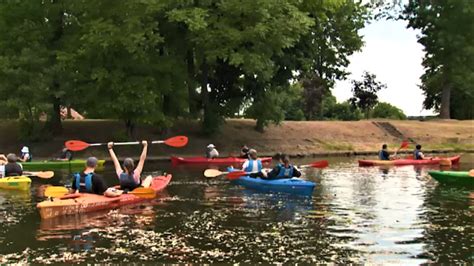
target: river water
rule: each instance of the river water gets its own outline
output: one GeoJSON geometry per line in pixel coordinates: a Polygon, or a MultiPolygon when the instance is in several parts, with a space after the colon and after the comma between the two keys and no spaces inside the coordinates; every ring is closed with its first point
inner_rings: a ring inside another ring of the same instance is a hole
{"type": "MultiPolygon", "coordinates": [[[[111,262],[218,263],[330,263],[377,263],[416,264],[433,262],[474,263],[474,192],[472,188],[440,185],[427,175],[427,171],[438,167],[416,167],[412,166],[385,168],[375,167],[358,168],[356,158],[329,158],[330,167],[322,170],[310,169],[304,172],[305,178],[318,183],[311,197],[301,197],[285,194],[256,192],[230,183],[224,178],[205,179],[202,174],[205,167],[172,167],[169,163],[146,164],[146,172],[154,174],[161,170],[173,174],[172,182],[156,199],[142,204],[58,219],[41,220],[35,204],[42,200],[40,193],[46,185],[66,183],[69,178],[67,172],[57,172],[55,178],[50,180],[34,179],[30,192],[0,191],[0,263],[76,263],[111,262]]],[[[457,170],[474,169],[474,155],[464,155],[457,170]]],[[[109,164],[103,173],[110,185],[114,184],[113,172],[109,164]]],[[[294,160],[298,164],[319,160],[314,158],[294,160]]]]}

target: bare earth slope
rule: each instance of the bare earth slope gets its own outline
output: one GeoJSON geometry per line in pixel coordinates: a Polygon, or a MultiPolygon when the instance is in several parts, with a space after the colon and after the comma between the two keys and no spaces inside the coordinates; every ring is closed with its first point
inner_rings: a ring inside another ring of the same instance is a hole
{"type": "MultiPolygon", "coordinates": [[[[263,134],[254,130],[255,121],[244,119],[229,119],[223,126],[221,132],[212,137],[205,137],[200,134],[198,122],[182,121],[164,133],[148,126],[138,126],[137,131],[137,139],[157,140],[176,135],[187,135],[190,141],[188,146],[181,149],[167,148],[163,146],[153,146],[150,150],[150,156],[166,156],[170,154],[189,155],[202,155],[205,145],[212,143],[216,145],[223,156],[238,154],[239,149],[242,144],[254,147],[262,154],[272,155],[277,152],[285,152],[295,155],[372,152],[378,150],[383,143],[387,143],[391,149],[396,149],[402,140],[401,135],[422,144],[425,150],[474,150],[474,121],[439,120],[426,122],[416,121],[376,120],[352,121],[322,121],[300,122],[286,121],[277,126],[271,125],[263,134]]],[[[85,120],[83,121],[67,121],[63,123],[64,129],[63,135],[47,142],[39,143],[25,143],[18,140],[18,124],[14,121],[4,121],[0,127],[0,153],[18,152],[23,144],[28,144],[37,158],[52,158],[56,156],[65,140],[76,139],[91,142],[124,141],[124,128],[122,122],[107,120],[85,120]]],[[[92,154],[101,157],[107,156],[107,148],[97,147],[78,153],[75,157],[84,157],[92,154]]],[[[117,149],[121,156],[137,156],[140,151],[140,147],[121,147],[117,149]]]]}

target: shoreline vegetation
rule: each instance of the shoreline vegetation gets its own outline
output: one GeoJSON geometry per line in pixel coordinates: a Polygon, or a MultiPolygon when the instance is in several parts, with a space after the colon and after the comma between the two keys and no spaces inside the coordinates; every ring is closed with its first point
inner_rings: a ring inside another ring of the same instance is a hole
{"type": "MultiPolygon", "coordinates": [[[[390,151],[396,151],[403,139],[409,139],[423,145],[424,153],[474,153],[474,121],[440,120],[421,121],[399,120],[324,121],[285,121],[277,125],[270,125],[263,134],[255,130],[255,120],[247,119],[228,119],[222,127],[221,131],[210,137],[202,135],[200,126],[198,121],[179,121],[171,128],[164,130],[159,130],[155,127],[144,125],[137,126],[135,140],[158,140],[177,135],[185,135],[189,137],[189,142],[187,146],[179,149],[168,147],[164,145],[152,145],[149,150],[148,160],[169,160],[170,156],[203,156],[206,146],[210,143],[216,145],[222,157],[233,156],[238,156],[240,147],[245,144],[258,150],[260,156],[272,156],[279,152],[287,153],[294,157],[354,156],[359,155],[376,155],[382,144],[387,143],[390,151]]],[[[0,127],[0,153],[18,152],[23,145],[28,145],[33,154],[35,160],[43,160],[55,158],[59,153],[65,140],[77,139],[92,143],[114,141],[128,141],[123,123],[113,120],[97,120],[63,121],[64,131],[62,135],[44,142],[30,143],[19,140],[19,128],[17,120],[3,120],[0,127]]],[[[75,153],[75,158],[85,158],[89,156],[95,156],[102,159],[109,159],[106,147],[92,147],[83,151],[75,153]]],[[[119,147],[121,156],[138,156],[141,147],[137,146],[119,147]]],[[[400,154],[407,154],[415,147],[412,143],[407,150],[403,150],[400,154]]]]}

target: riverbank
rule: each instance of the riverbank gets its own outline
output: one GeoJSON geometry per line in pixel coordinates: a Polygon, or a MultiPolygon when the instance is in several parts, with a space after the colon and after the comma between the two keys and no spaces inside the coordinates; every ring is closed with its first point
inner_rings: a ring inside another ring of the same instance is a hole
{"type": "MultiPolygon", "coordinates": [[[[461,152],[474,152],[474,121],[439,120],[427,121],[372,120],[354,121],[286,121],[277,126],[271,125],[263,134],[254,130],[255,121],[247,119],[229,119],[223,126],[221,132],[211,137],[203,136],[200,132],[200,124],[195,121],[182,121],[176,124],[164,134],[150,126],[138,126],[136,132],[137,139],[157,140],[176,135],[185,135],[189,137],[189,142],[187,146],[179,149],[167,147],[163,145],[153,145],[149,150],[149,157],[155,159],[168,159],[170,155],[189,156],[199,156],[203,153],[207,144],[212,143],[216,145],[222,156],[228,156],[237,155],[242,144],[246,144],[257,149],[261,155],[273,155],[278,152],[285,152],[295,156],[336,156],[369,155],[376,154],[382,143],[387,143],[392,151],[398,148],[402,140],[408,138],[423,145],[423,149],[428,153],[461,152]]],[[[36,143],[27,143],[18,140],[19,136],[18,122],[14,121],[2,121],[0,128],[0,153],[18,152],[22,145],[29,145],[36,159],[47,159],[56,157],[65,140],[75,139],[91,142],[124,141],[124,127],[122,122],[110,120],[84,120],[82,121],[63,121],[64,131],[62,135],[46,142],[36,143]]],[[[93,155],[102,158],[108,158],[107,148],[103,147],[93,147],[75,154],[76,158],[85,157],[93,155]]],[[[130,146],[128,147],[117,147],[117,151],[120,156],[138,156],[140,152],[140,146],[130,146]]],[[[414,145],[410,145],[409,150],[413,149],[414,145]]]]}

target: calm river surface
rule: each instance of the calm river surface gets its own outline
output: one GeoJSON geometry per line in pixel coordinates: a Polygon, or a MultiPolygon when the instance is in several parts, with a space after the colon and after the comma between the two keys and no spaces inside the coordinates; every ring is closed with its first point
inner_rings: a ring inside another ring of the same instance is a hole
{"type": "MultiPolygon", "coordinates": [[[[77,216],[42,221],[36,208],[36,203],[42,200],[38,193],[48,184],[67,183],[68,173],[57,172],[55,178],[50,180],[33,179],[31,192],[0,191],[0,263],[26,262],[35,263],[135,262],[200,263],[256,263],[280,262],[297,263],[323,262],[346,263],[379,263],[418,264],[432,262],[457,262],[474,263],[474,189],[469,187],[441,186],[427,175],[427,171],[438,167],[418,167],[410,166],[386,168],[372,167],[358,168],[356,158],[330,158],[330,167],[323,170],[307,169],[304,178],[318,182],[312,197],[303,197],[255,192],[229,183],[225,178],[205,179],[202,174],[205,167],[182,166],[174,168],[168,163],[146,164],[146,172],[165,171],[173,174],[172,183],[156,200],[138,205],[77,216]]],[[[463,155],[459,170],[474,169],[474,154],[463,155]]],[[[110,186],[116,182],[109,164],[104,173],[110,186]]],[[[306,158],[294,162],[301,164],[320,159],[306,158]]]]}

